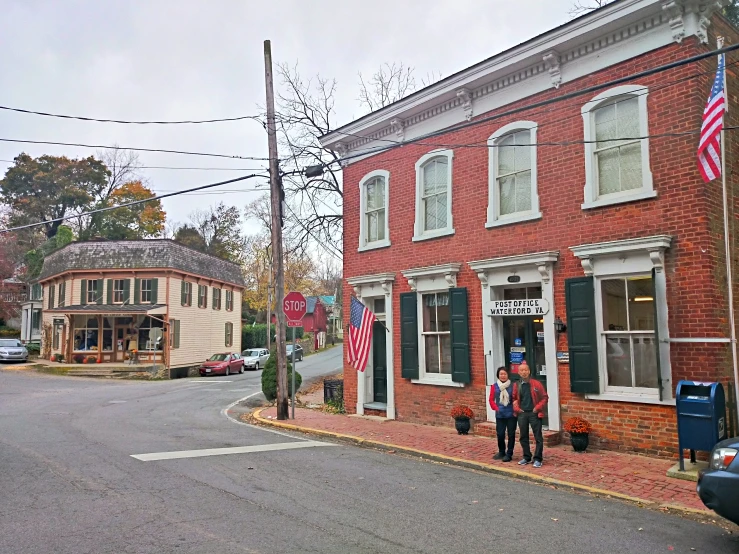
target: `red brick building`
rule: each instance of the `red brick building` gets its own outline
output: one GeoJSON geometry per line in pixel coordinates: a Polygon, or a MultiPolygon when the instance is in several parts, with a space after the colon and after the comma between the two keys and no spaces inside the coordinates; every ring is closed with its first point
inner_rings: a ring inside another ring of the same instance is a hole
{"type": "MultiPolygon", "coordinates": [[[[368,366],[362,374],[345,365],[345,401],[348,412],[381,414],[405,421],[451,426],[450,407],[463,402],[473,407],[478,433],[496,425],[486,400],[498,366],[513,370],[525,358],[550,395],[546,424],[554,432],[571,416],[584,416],[594,425],[593,438],[599,445],[665,456],[676,455],[675,388],[680,379],[719,380],[732,389],[720,180],[705,186],[696,165],[697,131],[716,68],[715,56],[539,107],[533,105],[713,50],[719,30],[730,44],[739,38],[714,8],[720,4],[689,0],[619,0],[453,75],[324,136],[321,142],[347,159],[344,165],[344,241],[345,311],[353,294],[375,311],[384,325],[376,324],[368,366]]],[[[738,84],[728,55],[730,100],[733,104],[738,84]]],[[[729,164],[734,165],[735,140],[728,132],[729,164]]],[[[729,182],[736,199],[735,176],[729,182]]]]}

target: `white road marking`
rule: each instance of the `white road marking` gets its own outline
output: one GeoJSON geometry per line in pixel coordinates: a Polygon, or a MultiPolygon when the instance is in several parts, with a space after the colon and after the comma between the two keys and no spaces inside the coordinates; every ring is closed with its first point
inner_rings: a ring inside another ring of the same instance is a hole
{"type": "Polygon", "coordinates": [[[128,401],[122,400],[114,400],[107,402],[110,404],[120,404],[125,403],[128,401]]]}
{"type": "Polygon", "coordinates": [[[297,442],[282,443],[240,447],[220,448],[196,450],[164,452],[133,455],[130,456],[141,461],[153,461],[214,456],[233,454],[239,454],[261,452],[328,446],[339,446],[335,444],[316,441],[295,441],[297,442]]]}
{"type": "Polygon", "coordinates": [[[230,380],[223,380],[215,381],[211,379],[199,379],[195,380],[191,380],[184,384],[187,385],[191,385],[207,383],[209,384],[213,384],[230,383],[234,381],[230,380]]]}

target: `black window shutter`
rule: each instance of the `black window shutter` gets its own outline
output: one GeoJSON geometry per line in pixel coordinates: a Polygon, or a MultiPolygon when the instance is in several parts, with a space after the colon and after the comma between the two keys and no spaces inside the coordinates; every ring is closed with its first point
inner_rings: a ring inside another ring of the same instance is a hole
{"type": "Polygon", "coordinates": [[[154,278],[155,279],[151,279],[151,304],[157,304],[158,302],[158,279],[154,278]]]}
{"type": "Polygon", "coordinates": [[[218,289],[217,289],[214,287],[213,286],[212,292],[213,296],[212,303],[212,309],[217,309],[217,293],[218,289]]]}
{"type": "Polygon", "coordinates": [[[87,303],[87,282],[86,278],[81,280],[81,285],[80,304],[82,305],[86,305],[87,303]]]}
{"type": "Polygon", "coordinates": [[[415,292],[400,294],[401,332],[401,374],[402,378],[411,379],[418,379],[419,375],[418,346],[417,296],[415,292]]]}
{"type": "Polygon", "coordinates": [[[181,281],[181,305],[186,307],[187,303],[186,284],[185,280],[181,281]]]}
{"type": "Polygon", "coordinates": [[[131,302],[130,291],[130,279],[125,279],[123,285],[124,285],[123,292],[123,303],[126,304],[130,304],[131,302]]]}
{"type": "Polygon", "coordinates": [[[567,329],[568,339],[571,392],[580,393],[600,393],[595,307],[594,284],[593,276],[588,277],[573,278],[565,280],[567,329]]]}
{"type": "Polygon", "coordinates": [[[471,377],[469,340],[468,305],[467,288],[462,288],[449,288],[450,316],[451,359],[452,381],[462,383],[470,383],[471,377]]]}
{"type": "Polygon", "coordinates": [[[133,304],[137,305],[140,304],[140,300],[141,294],[140,295],[141,286],[140,279],[135,279],[134,282],[134,295],[133,304]]]}
{"type": "Polygon", "coordinates": [[[663,382],[661,372],[660,350],[659,331],[658,297],[656,287],[656,268],[652,267],[652,293],[654,312],[654,340],[656,359],[657,380],[659,392],[659,399],[664,400],[663,382]]]}
{"type": "Polygon", "coordinates": [[[180,320],[174,320],[174,348],[179,348],[180,346],[180,320]]]}
{"type": "Polygon", "coordinates": [[[108,278],[107,283],[107,302],[106,302],[108,305],[113,304],[113,298],[114,280],[108,278]]]}
{"type": "Polygon", "coordinates": [[[103,279],[98,279],[97,281],[96,294],[96,303],[99,304],[103,304],[103,283],[104,283],[103,279]]]}

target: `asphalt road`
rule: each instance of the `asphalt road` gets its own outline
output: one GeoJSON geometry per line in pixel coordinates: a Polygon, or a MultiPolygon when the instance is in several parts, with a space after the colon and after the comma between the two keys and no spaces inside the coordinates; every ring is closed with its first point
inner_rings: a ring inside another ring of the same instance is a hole
{"type": "Polygon", "coordinates": [[[246,552],[397,553],[543,553],[688,552],[735,553],[739,550],[739,534],[729,534],[721,528],[623,504],[386,453],[317,441],[236,423],[221,413],[225,406],[252,393],[256,374],[159,382],[123,382],[61,377],[0,369],[0,553],[241,553],[246,552]],[[241,446],[240,453],[214,455],[241,446]]]}

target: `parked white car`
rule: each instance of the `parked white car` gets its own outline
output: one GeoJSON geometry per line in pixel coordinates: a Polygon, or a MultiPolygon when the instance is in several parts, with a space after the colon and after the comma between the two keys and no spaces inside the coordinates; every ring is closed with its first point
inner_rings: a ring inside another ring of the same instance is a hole
{"type": "Polygon", "coordinates": [[[249,349],[242,352],[242,356],[244,360],[244,365],[245,369],[251,369],[258,370],[264,368],[269,358],[269,351],[265,349],[249,349]]]}
{"type": "Polygon", "coordinates": [[[28,351],[18,339],[0,339],[0,360],[5,361],[27,361],[28,357],[28,351]]]}

